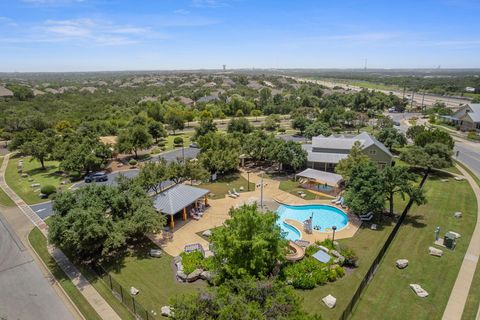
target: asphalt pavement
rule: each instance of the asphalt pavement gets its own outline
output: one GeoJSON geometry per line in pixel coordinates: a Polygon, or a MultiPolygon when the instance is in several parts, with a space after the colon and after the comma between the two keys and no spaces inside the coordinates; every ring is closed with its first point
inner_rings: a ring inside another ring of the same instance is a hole
{"type": "Polygon", "coordinates": [[[15,234],[3,216],[3,212],[0,212],[0,319],[6,319],[37,320],[53,320],[74,319],[63,304],[51,286],[48,278],[47,280],[36,265],[29,252],[15,234]]]}

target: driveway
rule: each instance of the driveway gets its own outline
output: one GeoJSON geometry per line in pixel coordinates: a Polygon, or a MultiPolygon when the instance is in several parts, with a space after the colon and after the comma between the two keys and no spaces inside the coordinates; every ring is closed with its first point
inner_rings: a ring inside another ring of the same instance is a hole
{"type": "Polygon", "coordinates": [[[164,153],[159,156],[152,157],[152,161],[158,161],[159,157],[164,159],[168,162],[176,161],[178,159],[192,159],[197,157],[200,152],[200,150],[201,149],[197,148],[186,147],[182,149],[177,149],[164,153]]]}
{"type": "Polygon", "coordinates": [[[70,314],[57,295],[50,284],[48,279],[44,276],[36,265],[30,254],[15,234],[4,217],[2,211],[0,214],[0,319],[17,319],[28,320],[73,319],[72,315],[70,314]]]}

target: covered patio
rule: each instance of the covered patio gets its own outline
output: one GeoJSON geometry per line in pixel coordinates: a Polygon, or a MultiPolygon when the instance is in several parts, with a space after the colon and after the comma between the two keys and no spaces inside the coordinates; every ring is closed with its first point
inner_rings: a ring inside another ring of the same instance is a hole
{"type": "Polygon", "coordinates": [[[198,208],[208,206],[208,198],[209,190],[191,186],[182,184],[178,184],[153,197],[154,206],[158,212],[160,212],[168,216],[170,229],[175,229],[175,215],[180,213],[182,221],[187,221],[189,212],[198,208]]]}
{"type": "Polygon", "coordinates": [[[337,174],[309,168],[295,175],[295,179],[306,189],[323,194],[331,196],[337,196],[340,192],[342,190],[343,180],[342,176],[337,174]]]}

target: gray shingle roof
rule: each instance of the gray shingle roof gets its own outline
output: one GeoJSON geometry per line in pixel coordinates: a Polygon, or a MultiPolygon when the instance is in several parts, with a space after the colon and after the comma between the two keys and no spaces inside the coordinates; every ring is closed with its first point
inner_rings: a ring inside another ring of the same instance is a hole
{"type": "Polygon", "coordinates": [[[154,197],[153,201],[156,210],[165,214],[173,215],[194,202],[199,199],[206,195],[210,192],[209,190],[181,184],[175,186],[170,188],[154,197]]]}
{"type": "Polygon", "coordinates": [[[472,111],[468,113],[469,117],[475,122],[480,122],[480,104],[469,104],[469,106],[472,111]]]}
{"type": "Polygon", "coordinates": [[[326,183],[330,185],[337,186],[343,179],[341,175],[336,174],[309,168],[295,175],[298,176],[303,177],[315,180],[319,182],[326,183]]]}
{"type": "Polygon", "coordinates": [[[13,96],[13,92],[10,90],[2,86],[0,86],[0,97],[11,97],[13,96]]]}

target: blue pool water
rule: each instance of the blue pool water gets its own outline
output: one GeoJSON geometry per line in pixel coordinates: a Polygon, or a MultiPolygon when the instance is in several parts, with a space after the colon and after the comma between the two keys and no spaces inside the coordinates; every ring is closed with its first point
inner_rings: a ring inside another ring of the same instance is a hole
{"type": "Polygon", "coordinates": [[[277,223],[281,228],[285,238],[292,241],[300,239],[300,231],[284,222],[285,219],[289,219],[298,221],[303,224],[303,222],[313,216],[313,226],[319,226],[321,231],[325,231],[325,229],[335,226],[337,227],[337,231],[340,230],[346,226],[348,222],[348,217],[344,212],[337,208],[325,205],[311,205],[297,206],[281,205],[277,210],[278,218],[277,223]]]}

